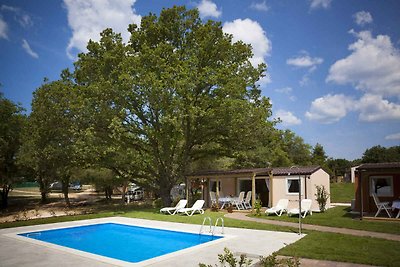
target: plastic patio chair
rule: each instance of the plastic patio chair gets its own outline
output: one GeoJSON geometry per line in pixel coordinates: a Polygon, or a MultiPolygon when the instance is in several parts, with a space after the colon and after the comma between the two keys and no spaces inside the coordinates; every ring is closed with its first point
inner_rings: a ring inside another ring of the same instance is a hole
{"type": "Polygon", "coordinates": [[[178,210],[183,209],[186,205],[188,200],[184,199],[179,200],[179,201],[175,207],[165,207],[161,209],[160,210],[161,213],[167,213],[171,215],[177,214],[178,210]]]}
{"type": "Polygon", "coordinates": [[[380,202],[378,196],[374,193],[372,193],[373,198],[376,205],[378,209],[374,217],[377,217],[380,212],[384,209],[390,218],[392,217],[388,209],[390,209],[390,202],[380,202]]]}
{"type": "Polygon", "coordinates": [[[277,204],[277,205],[266,210],[265,212],[267,215],[275,213],[277,216],[281,216],[284,212],[288,212],[287,211],[289,200],[287,199],[280,199],[277,204]]]}
{"type": "Polygon", "coordinates": [[[251,203],[250,203],[252,195],[252,191],[249,191],[246,193],[246,197],[243,202],[243,205],[245,209],[251,209],[251,203]]]}

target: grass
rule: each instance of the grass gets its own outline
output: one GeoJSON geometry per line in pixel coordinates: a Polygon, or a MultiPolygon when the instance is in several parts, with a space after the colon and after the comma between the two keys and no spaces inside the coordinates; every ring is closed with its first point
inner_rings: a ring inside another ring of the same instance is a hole
{"type": "Polygon", "coordinates": [[[300,240],[280,250],[278,254],[283,255],[314,259],[335,261],[382,266],[399,266],[400,258],[400,242],[392,241],[381,239],[366,237],[358,237],[339,234],[318,232],[312,232],[300,240]]]}
{"type": "MultiPolygon", "coordinates": [[[[282,249],[277,253],[281,255],[294,256],[315,259],[357,263],[360,264],[372,264],[382,266],[396,266],[400,260],[400,242],[381,239],[361,237],[340,234],[326,233],[314,231],[304,231],[307,235],[301,240],[282,249]]],[[[208,211],[203,215],[195,215],[191,217],[183,216],[172,216],[160,214],[157,209],[146,207],[140,207],[132,205],[121,206],[120,204],[115,205],[100,205],[93,210],[96,213],[81,215],[46,218],[8,223],[4,223],[0,224],[0,228],[14,227],[32,225],[70,221],[117,216],[175,222],[196,224],[200,226],[205,216],[210,216],[213,221],[225,214],[224,212],[212,212],[208,211]]],[[[277,231],[296,232],[297,229],[260,223],[243,221],[228,218],[224,218],[225,226],[231,227],[277,231]]],[[[325,218],[325,220],[339,216],[336,220],[340,220],[340,209],[334,209],[334,213],[325,218]]],[[[305,219],[316,218],[324,214],[315,214],[305,219]]],[[[388,223],[377,222],[381,228],[388,223]]],[[[365,222],[368,224],[376,222],[365,222]]],[[[351,217],[346,219],[351,221],[351,217]]],[[[290,218],[296,221],[296,218],[290,218]]],[[[398,228],[400,224],[396,223],[398,228]]]]}
{"type": "MultiPolygon", "coordinates": [[[[315,213],[311,216],[308,215],[301,221],[305,224],[309,224],[326,226],[352,229],[361,230],[394,234],[400,235],[400,222],[378,221],[371,221],[361,220],[354,218],[349,212],[351,208],[345,207],[335,207],[330,209],[323,213],[315,213]]],[[[275,220],[291,222],[298,222],[298,217],[294,216],[290,217],[283,215],[281,217],[275,216],[265,216],[260,217],[269,220],[275,220]]]]}
{"type": "Polygon", "coordinates": [[[355,198],[355,191],[354,184],[352,183],[331,183],[330,186],[330,190],[331,202],[334,203],[351,203],[351,200],[355,198]]]}

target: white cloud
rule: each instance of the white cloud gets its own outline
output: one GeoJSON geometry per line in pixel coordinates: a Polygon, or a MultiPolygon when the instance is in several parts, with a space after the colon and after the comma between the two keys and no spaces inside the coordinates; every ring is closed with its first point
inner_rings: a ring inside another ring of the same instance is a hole
{"type": "Polygon", "coordinates": [[[8,39],[8,26],[6,22],[0,17],[0,38],[7,39],[8,39]]]}
{"type": "Polygon", "coordinates": [[[39,58],[38,54],[32,50],[28,42],[24,39],[22,41],[22,46],[26,53],[30,55],[32,57],[36,59],[39,58]]]}
{"type": "Polygon", "coordinates": [[[73,32],[67,48],[67,54],[73,60],[75,52],[79,52],[86,51],[86,46],[89,39],[96,41],[100,39],[100,33],[106,28],[111,28],[116,32],[121,34],[125,42],[129,40],[129,33],[127,30],[129,24],[133,23],[140,24],[141,16],[136,14],[134,9],[132,8],[136,0],[105,0],[101,1],[93,0],[63,0],[68,13],[68,23],[73,32]]]}
{"type": "Polygon", "coordinates": [[[315,99],[311,104],[310,110],[306,112],[305,116],[309,119],[312,120],[327,124],[336,122],[346,116],[348,112],[353,111],[359,112],[359,121],[371,122],[393,120],[400,120],[400,105],[381,98],[383,96],[368,94],[363,95],[360,99],[356,100],[351,97],[340,94],[333,95],[329,94],[328,95],[315,99]]]}
{"type": "Polygon", "coordinates": [[[253,2],[250,7],[252,9],[260,11],[268,11],[269,9],[269,7],[267,5],[265,0],[262,2],[253,2]]]}
{"type": "Polygon", "coordinates": [[[386,136],[385,139],[388,140],[400,140],[400,133],[394,133],[396,134],[391,134],[386,136]]]}
{"type": "Polygon", "coordinates": [[[275,117],[278,118],[280,118],[282,120],[282,124],[285,126],[298,125],[302,123],[301,119],[297,118],[292,112],[283,110],[278,110],[276,113],[275,117]]]}
{"type": "MultiPolygon", "coordinates": [[[[289,66],[290,65],[302,68],[315,67],[315,66],[320,64],[323,63],[323,59],[318,57],[315,57],[313,58],[308,55],[303,55],[305,56],[300,56],[287,59],[286,62],[289,66]]],[[[314,68],[312,71],[313,71],[316,69],[314,68]]]]}
{"type": "Polygon", "coordinates": [[[400,104],[392,103],[387,100],[383,99],[382,96],[369,94],[365,94],[358,102],[356,106],[357,110],[360,111],[359,119],[362,121],[372,122],[386,120],[400,120],[400,104]]]}
{"type": "Polygon", "coordinates": [[[357,33],[349,31],[359,39],[348,47],[352,51],[350,55],[335,62],[330,68],[326,81],[344,85],[345,84],[352,84],[358,89],[373,94],[385,96],[395,96],[399,97],[400,93],[400,51],[394,47],[389,36],[385,35],[379,35],[374,38],[369,31],[364,31],[357,33]]]}
{"type": "Polygon", "coordinates": [[[199,11],[200,15],[200,17],[204,18],[207,17],[213,17],[217,18],[221,16],[222,12],[219,10],[218,10],[217,6],[213,1],[209,0],[202,0],[198,5],[197,7],[199,11]]]}
{"type": "Polygon", "coordinates": [[[310,110],[306,112],[305,116],[310,120],[317,121],[321,123],[328,124],[336,122],[347,115],[348,112],[354,109],[355,101],[350,97],[346,96],[342,94],[338,94],[334,95],[328,94],[328,95],[315,99],[311,104],[310,110]]]}
{"type": "Polygon", "coordinates": [[[297,98],[293,95],[292,94],[293,89],[290,87],[285,87],[283,88],[275,89],[275,92],[287,95],[288,97],[291,101],[295,101],[296,99],[297,98]]]}
{"type": "Polygon", "coordinates": [[[322,8],[327,9],[329,8],[332,1],[333,0],[311,0],[310,3],[310,9],[315,9],[322,8]]]}
{"type": "Polygon", "coordinates": [[[369,23],[372,23],[373,21],[372,15],[368,12],[364,11],[359,11],[353,15],[354,19],[357,24],[362,26],[369,23]]]}
{"type": "Polygon", "coordinates": [[[265,57],[269,55],[272,47],[271,41],[267,37],[266,33],[258,22],[252,20],[247,18],[243,20],[241,19],[237,19],[231,22],[225,22],[223,26],[223,31],[233,35],[233,41],[242,40],[244,43],[251,44],[253,51],[253,56],[250,61],[254,67],[261,63],[265,63],[265,57]]]}
{"type": "Polygon", "coordinates": [[[15,14],[14,19],[15,20],[24,28],[28,28],[32,26],[33,26],[33,22],[30,16],[23,10],[19,8],[11,6],[6,5],[2,5],[1,8],[1,10],[11,12],[15,14]]]}
{"type": "Polygon", "coordinates": [[[285,94],[289,94],[294,90],[290,87],[285,87],[283,88],[275,89],[276,92],[285,94]]]}

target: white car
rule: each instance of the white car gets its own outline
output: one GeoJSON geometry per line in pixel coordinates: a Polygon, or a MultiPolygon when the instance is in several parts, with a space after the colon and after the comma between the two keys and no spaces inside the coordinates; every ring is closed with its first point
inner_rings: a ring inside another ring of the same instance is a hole
{"type": "Polygon", "coordinates": [[[129,187],[127,191],[125,197],[125,199],[128,203],[133,200],[134,201],[142,200],[144,196],[144,190],[140,187],[129,187]]]}

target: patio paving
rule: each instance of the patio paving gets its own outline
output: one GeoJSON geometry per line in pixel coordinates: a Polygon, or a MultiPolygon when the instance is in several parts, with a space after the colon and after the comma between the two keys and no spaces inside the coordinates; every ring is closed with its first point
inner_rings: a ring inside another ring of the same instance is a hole
{"type": "MultiPolygon", "coordinates": [[[[200,263],[210,264],[214,265],[218,263],[218,254],[222,254],[225,247],[231,250],[236,255],[245,254],[256,262],[260,256],[266,256],[304,237],[294,233],[241,229],[225,227],[225,231],[224,238],[205,244],[162,256],[146,261],[139,263],[129,263],[98,256],[91,254],[52,245],[45,246],[37,242],[19,237],[17,237],[16,233],[36,231],[97,223],[112,222],[171,230],[176,230],[194,233],[198,233],[200,229],[200,225],[156,221],[119,217],[113,217],[111,218],[106,218],[41,225],[4,229],[0,230],[0,258],[1,266],[5,267],[12,266],[28,267],[43,266],[54,266],[61,267],[65,266],[84,267],[97,266],[101,267],[112,266],[164,266],[185,267],[196,266],[200,263]]],[[[215,234],[219,235],[222,229],[218,228],[215,234]]]]}

